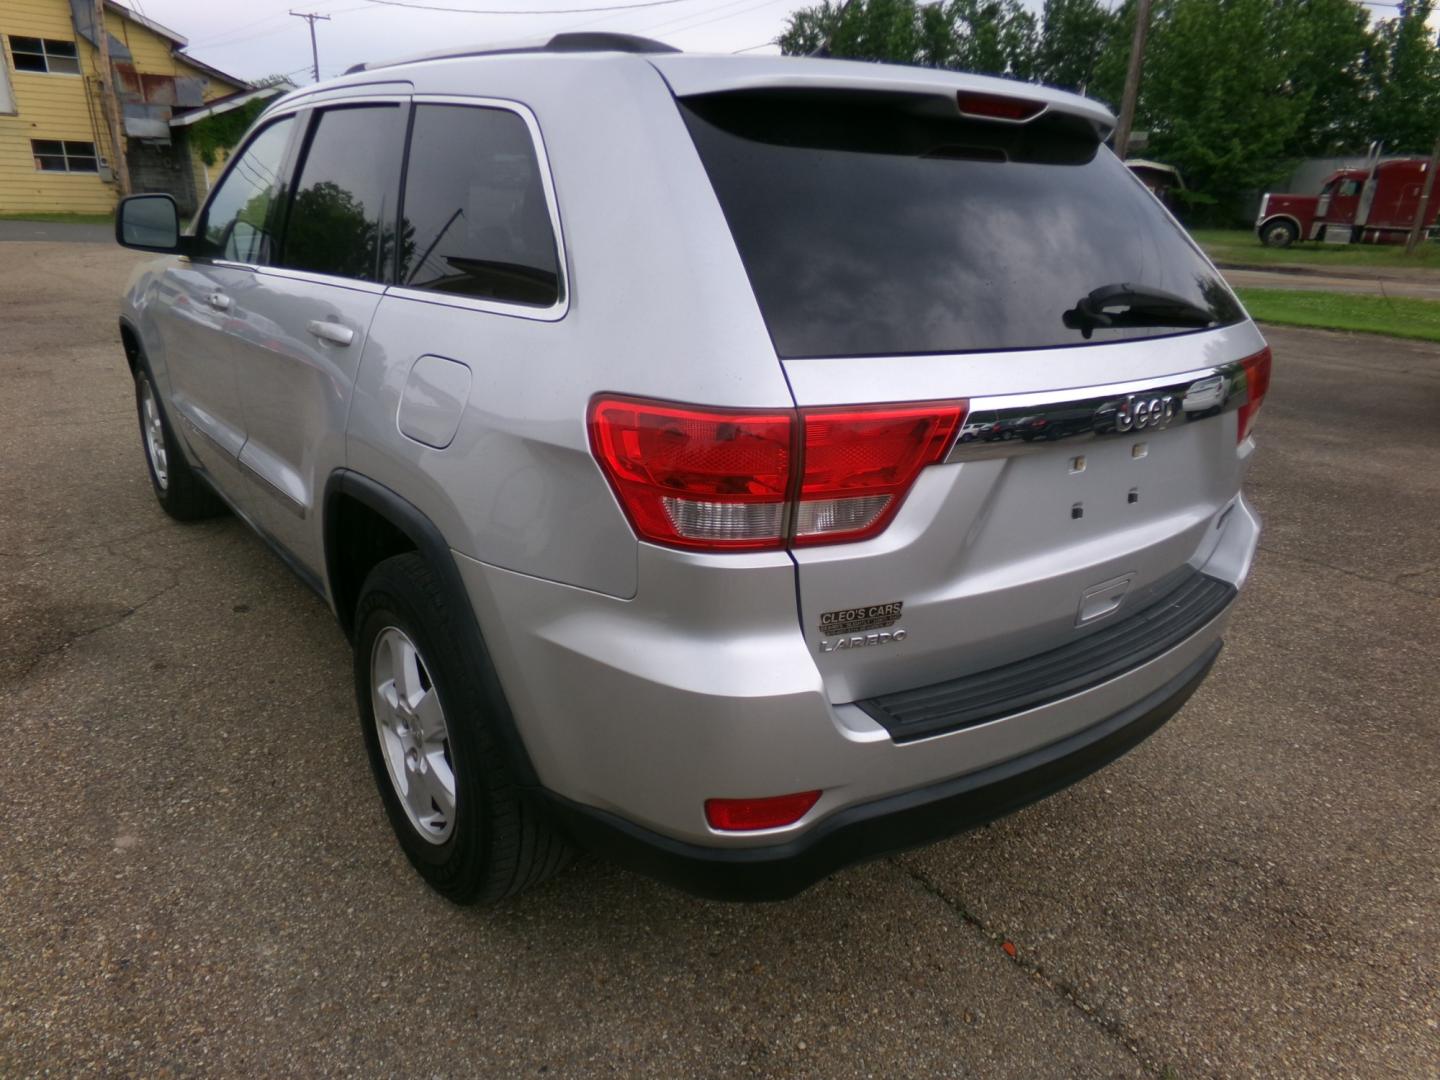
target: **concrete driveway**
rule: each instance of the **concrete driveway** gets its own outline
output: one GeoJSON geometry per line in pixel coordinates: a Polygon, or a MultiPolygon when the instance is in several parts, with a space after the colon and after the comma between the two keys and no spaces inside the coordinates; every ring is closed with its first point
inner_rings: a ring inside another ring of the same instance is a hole
{"type": "Polygon", "coordinates": [[[10,243],[0,267],[0,1075],[202,1075],[1022,1077],[1437,1076],[1440,1040],[1440,349],[1374,338],[1273,330],[1277,361],[1250,492],[1267,521],[1263,549],[1216,672],[1183,712],[1144,746],[1089,780],[994,826],[909,855],[850,870],[781,905],[731,906],[701,902],[593,860],[499,910],[457,910],[425,890],[394,846],[359,743],[345,643],[326,608],[233,519],[177,526],[155,507],[145,474],[112,304],[133,256],[100,246],[10,243]]]}

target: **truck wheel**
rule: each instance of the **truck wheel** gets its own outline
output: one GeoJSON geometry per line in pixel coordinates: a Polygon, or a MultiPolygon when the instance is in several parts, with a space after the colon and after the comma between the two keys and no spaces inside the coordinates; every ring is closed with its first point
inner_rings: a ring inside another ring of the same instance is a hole
{"type": "Polygon", "coordinates": [[[572,861],[573,850],[510,776],[489,719],[495,710],[459,643],[456,613],[425,560],[410,552],[382,561],[368,575],[357,605],[354,655],[357,699],[363,735],[377,785],[399,844],[419,874],[438,892],[459,904],[492,903],[542,882],[572,861]]]}
{"type": "Polygon", "coordinates": [[[183,521],[199,520],[225,512],[225,505],[190,466],[164,414],[147,366],[143,361],[136,365],[134,377],[138,418],[147,467],[155,495],[163,510],[172,518],[183,521]]]}
{"type": "Polygon", "coordinates": [[[1299,237],[1299,231],[1293,223],[1283,220],[1276,220],[1268,223],[1261,229],[1261,240],[1265,246],[1275,248],[1289,248],[1299,237]]]}

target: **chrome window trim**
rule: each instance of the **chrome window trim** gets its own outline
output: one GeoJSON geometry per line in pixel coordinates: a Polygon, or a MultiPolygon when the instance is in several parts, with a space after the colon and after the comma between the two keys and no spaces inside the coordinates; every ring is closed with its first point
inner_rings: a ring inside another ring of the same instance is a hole
{"type": "Polygon", "coordinates": [[[263,266],[244,266],[240,268],[249,269],[260,275],[349,289],[355,291],[380,295],[386,291],[387,286],[383,283],[311,271],[265,265],[263,266]]]}
{"type": "Polygon", "coordinates": [[[452,105],[505,110],[519,116],[527,127],[536,159],[557,250],[557,266],[560,272],[559,298],[555,304],[543,308],[526,305],[454,295],[395,284],[389,287],[388,294],[402,299],[546,322],[557,322],[565,317],[570,307],[571,289],[568,253],[560,217],[552,172],[542,133],[532,109],[520,102],[501,98],[447,94],[415,94],[410,98],[416,106],[429,104],[452,105]]]}
{"type": "Polygon", "coordinates": [[[1205,419],[1234,411],[1249,401],[1249,384],[1242,361],[1235,361],[1160,377],[1053,391],[971,398],[961,434],[945,459],[946,463],[1014,457],[1043,451],[1061,438],[1069,438],[1065,446],[1077,448],[1098,439],[1143,437],[1162,431],[1178,420],[1205,419]],[[1103,411],[1120,419],[1135,397],[1145,409],[1137,416],[1132,412],[1126,427],[1110,423],[1108,414],[1097,427],[1094,419],[1103,411]],[[999,434],[995,433],[995,424],[1012,425],[999,434]],[[1043,436],[1052,430],[1061,432],[1052,439],[1043,436]],[[1161,402],[1158,416],[1149,408],[1161,402]]]}

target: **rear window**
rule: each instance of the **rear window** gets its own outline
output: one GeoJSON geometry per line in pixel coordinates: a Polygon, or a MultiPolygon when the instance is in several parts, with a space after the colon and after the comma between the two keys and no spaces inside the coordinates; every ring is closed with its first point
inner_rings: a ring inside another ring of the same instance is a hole
{"type": "Polygon", "coordinates": [[[1228,289],[1150,194],[1077,118],[1048,113],[1024,125],[965,120],[951,103],[932,95],[747,92],[684,98],[682,112],[722,207],[777,351],[783,357],[892,355],[1039,348],[1160,336],[1239,321],[1244,316],[1228,289]],[[1064,318],[1091,291],[1123,283],[1175,295],[1201,312],[1186,325],[1097,325],[1064,318]]]}

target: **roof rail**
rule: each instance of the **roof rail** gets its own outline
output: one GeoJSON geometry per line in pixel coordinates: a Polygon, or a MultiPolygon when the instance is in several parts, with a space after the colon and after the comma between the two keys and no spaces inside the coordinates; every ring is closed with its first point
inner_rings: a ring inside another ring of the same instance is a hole
{"type": "Polygon", "coordinates": [[[681,50],[656,40],[630,34],[609,32],[573,32],[556,34],[543,42],[447,50],[385,62],[367,62],[354,65],[344,71],[345,75],[433,60],[524,53],[556,53],[609,51],[632,53],[677,53],[681,50]]]}

